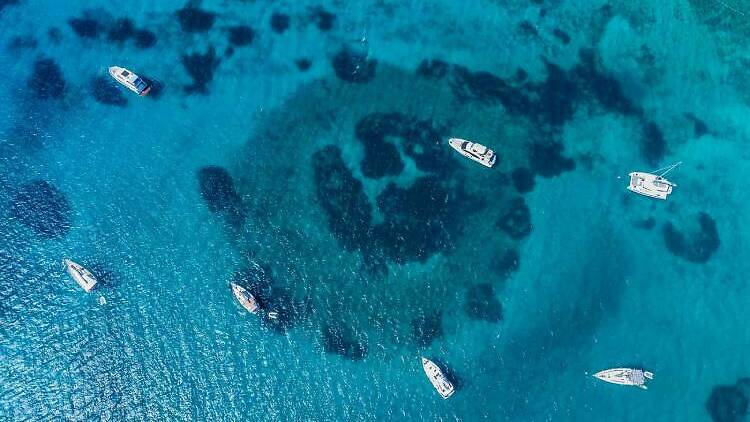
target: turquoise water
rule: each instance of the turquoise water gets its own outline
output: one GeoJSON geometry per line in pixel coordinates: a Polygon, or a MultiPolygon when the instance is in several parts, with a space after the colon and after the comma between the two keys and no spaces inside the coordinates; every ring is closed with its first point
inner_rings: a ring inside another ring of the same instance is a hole
{"type": "Polygon", "coordinates": [[[606,1],[197,1],[109,3],[0,0],[0,187],[0,420],[566,420],[735,421],[748,414],[750,368],[745,245],[748,208],[745,192],[750,87],[747,68],[750,4],[740,0],[606,1]],[[678,186],[666,203],[636,196],[626,191],[628,171],[653,169],[681,160],[683,165],[669,175],[678,186]],[[600,369],[636,365],[656,373],[647,391],[604,384],[589,376],[600,369]],[[461,158],[446,146],[452,135],[486,143],[501,155],[498,166],[490,171],[461,158]],[[107,66],[123,65],[158,82],[153,96],[141,99],[108,79],[107,66]],[[450,371],[459,389],[450,400],[442,401],[422,373],[419,356],[429,356],[450,371]],[[233,279],[249,288],[282,319],[274,321],[243,312],[228,290],[233,279]],[[82,263],[100,277],[100,285],[88,296],[72,282],[59,264],[64,256],[82,263]]]}

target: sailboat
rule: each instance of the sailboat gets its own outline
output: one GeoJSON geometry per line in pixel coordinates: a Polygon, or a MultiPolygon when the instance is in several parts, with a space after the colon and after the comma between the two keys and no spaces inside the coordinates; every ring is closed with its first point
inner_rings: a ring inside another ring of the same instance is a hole
{"type": "Polygon", "coordinates": [[[677,185],[664,178],[665,175],[683,163],[678,162],[669,166],[657,170],[653,173],[643,172],[633,172],[629,173],[630,178],[630,182],[627,189],[638,194],[649,197],[659,199],[666,200],[667,196],[672,193],[673,189],[677,185]]]}
{"type": "Polygon", "coordinates": [[[606,382],[620,385],[635,386],[647,390],[646,381],[653,379],[653,373],[641,369],[625,368],[614,368],[612,369],[604,370],[592,375],[595,377],[606,382]]]}
{"type": "Polygon", "coordinates": [[[455,391],[453,384],[448,379],[444,373],[436,363],[424,357],[421,357],[421,361],[423,366],[424,371],[433,386],[441,396],[443,399],[447,399],[452,396],[455,391]]]}

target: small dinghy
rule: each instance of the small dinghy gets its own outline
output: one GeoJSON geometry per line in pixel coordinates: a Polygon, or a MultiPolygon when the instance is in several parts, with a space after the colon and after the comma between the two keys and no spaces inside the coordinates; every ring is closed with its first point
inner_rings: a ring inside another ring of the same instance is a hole
{"type": "Polygon", "coordinates": [[[422,357],[421,359],[424,371],[433,386],[444,399],[448,399],[455,391],[454,387],[437,364],[426,358],[422,357]]]}
{"type": "Polygon", "coordinates": [[[635,386],[643,389],[647,389],[646,384],[647,380],[653,379],[653,373],[641,369],[623,368],[615,368],[598,372],[593,376],[606,382],[620,385],[635,386]]]}
{"type": "Polygon", "coordinates": [[[127,87],[127,88],[141,96],[147,96],[151,89],[151,85],[142,78],[127,69],[117,66],[113,66],[109,68],[109,74],[117,81],[121,84],[127,87]]]}
{"type": "Polygon", "coordinates": [[[659,199],[666,200],[667,196],[672,193],[673,189],[677,185],[664,178],[667,173],[683,163],[679,162],[670,166],[657,170],[653,173],[641,172],[633,172],[629,173],[630,179],[630,183],[627,188],[631,191],[649,197],[659,199]]]}
{"type": "Polygon", "coordinates": [[[450,146],[466,157],[483,165],[491,169],[496,164],[497,156],[493,151],[482,145],[477,143],[458,138],[450,138],[449,141],[450,146]]]}
{"type": "Polygon", "coordinates": [[[79,285],[82,288],[88,293],[95,287],[97,283],[97,279],[93,276],[94,275],[82,266],[76,263],[69,259],[64,259],[63,263],[67,270],[69,274],[79,285]]]}
{"type": "Polygon", "coordinates": [[[235,297],[242,306],[249,312],[254,314],[258,312],[259,307],[257,302],[255,298],[249,291],[242,287],[234,283],[231,283],[231,288],[233,293],[235,297]]]}

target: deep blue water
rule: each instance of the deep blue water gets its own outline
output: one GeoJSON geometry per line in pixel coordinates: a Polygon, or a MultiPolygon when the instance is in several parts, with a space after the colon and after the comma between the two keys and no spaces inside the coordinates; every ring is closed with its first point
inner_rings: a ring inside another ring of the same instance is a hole
{"type": "Polygon", "coordinates": [[[279,420],[737,421],[745,419],[750,399],[747,258],[747,196],[750,81],[747,71],[750,4],[741,0],[617,1],[508,0],[462,1],[171,1],[115,3],[0,0],[0,354],[0,420],[279,420]],[[669,175],[678,186],[666,203],[636,196],[625,189],[628,171],[655,169],[679,160],[685,164],[669,175]],[[589,375],[618,365],[643,367],[656,373],[647,391],[602,384],[589,375]],[[461,158],[446,146],[450,136],[478,140],[500,153],[499,165],[491,171],[461,158]],[[419,356],[429,356],[450,371],[459,388],[451,400],[442,401],[422,373],[419,356]],[[142,99],[115,84],[106,73],[109,65],[122,65],[155,81],[154,94],[142,99]],[[244,312],[231,296],[229,281],[242,283],[281,318],[275,321],[244,312]],[[60,265],[65,256],[82,263],[99,277],[100,285],[88,296],[71,281],[60,265]]]}

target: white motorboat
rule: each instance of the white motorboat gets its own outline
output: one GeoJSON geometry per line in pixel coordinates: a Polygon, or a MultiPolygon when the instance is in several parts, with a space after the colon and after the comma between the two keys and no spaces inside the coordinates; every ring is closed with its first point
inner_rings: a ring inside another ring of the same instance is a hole
{"type": "Polygon", "coordinates": [[[454,387],[437,364],[426,358],[422,357],[421,359],[424,371],[433,386],[444,399],[448,399],[455,391],[454,387]]]}
{"type": "Polygon", "coordinates": [[[667,173],[681,164],[681,161],[670,166],[657,170],[653,173],[641,172],[633,172],[629,173],[630,178],[630,182],[627,188],[631,191],[649,197],[659,199],[666,200],[667,196],[672,193],[673,189],[677,185],[664,178],[667,173]]]}
{"type": "Polygon", "coordinates": [[[483,165],[491,169],[496,164],[497,156],[494,152],[483,145],[473,142],[458,138],[450,138],[449,141],[450,146],[466,157],[483,165]]]}
{"type": "Polygon", "coordinates": [[[258,312],[259,307],[257,302],[254,296],[246,289],[234,283],[231,283],[231,288],[233,293],[235,297],[242,306],[244,308],[249,312],[254,314],[258,312]]]}
{"type": "Polygon", "coordinates": [[[82,266],[76,263],[71,260],[66,258],[63,262],[69,274],[79,285],[82,288],[88,293],[95,287],[97,283],[97,279],[93,276],[94,275],[82,266]]]}
{"type": "Polygon", "coordinates": [[[598,372],[593,376],[606,382],[620,385],[635,386],[647,390],[646,381],[653,379],[653,373],[641,369],[625,368],[615,368],[598,372]]]}
{"type": "Polygon", "coordinates": [[[109,69],[109,74],[121,84],[127,87],[127,88],[141,96],[145,96],[150,92],[151,88],[150,84],[136,74],[122,67],[112,66],[109,69]]]}

